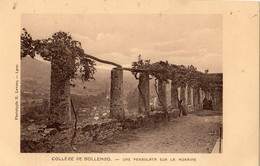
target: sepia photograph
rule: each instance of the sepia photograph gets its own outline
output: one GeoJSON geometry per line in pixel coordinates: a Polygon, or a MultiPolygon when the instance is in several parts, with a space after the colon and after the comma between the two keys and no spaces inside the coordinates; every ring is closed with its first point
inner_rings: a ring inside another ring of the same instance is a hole
{"type": "Polygon", "coordinates": [[[20,52],[21,66],[21,90],[20,149],[21,153],[223,153],[223,148],[223,81],[223,65],[222,56],[223,35],[222,14],[216,14],[58,14],[21,14],[21,48],[20,52]]]}
{"type": "Polygon", "coordinates": [[[161,165],[170,166],[259,166],[259,2],[204,0],[143,0],[104,0],[100,1],[92,0],[57,1],[36,0],[11,1],[3,0],[0,3],[0,77],[0,106],[0,166],[44,166],[48,165],[61,166],[86,165],[101,166],[141,165],[157,166],[161,165]]]}

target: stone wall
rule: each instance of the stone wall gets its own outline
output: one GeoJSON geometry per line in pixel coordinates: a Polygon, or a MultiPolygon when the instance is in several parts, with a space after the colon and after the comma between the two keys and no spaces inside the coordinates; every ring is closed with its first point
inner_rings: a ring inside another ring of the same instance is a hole
{"type": "MultiPolygon", "coordinates": [[[[133,130],[141,128],[151,127],[155,123],[165,122],[167,120],[164,111],[153,111],[150,115],[150,119],[146,116],[141,116],[136,119],[132,119],[128,118],[120,120],[109,119],[105,119],[103,122],[81,125],[77,127],[77,134],[73,143],[77,146],[87,146],[88,143],[103,144],[113,143],[117,138],[121,131],[126,131],[133,130]]],[[[22,132],[21,139],[21,152],[35,152],[33,153],[39,152],[43,153],[50,152],[64,152],[64,149],[60,149],[65,147],[65,151],[71,151],[70,144],[71,139],[73,132],[73,127],[60,129],[50,128],[45,125],[30,125],[26,130],[22,132]]],[[[176,118],[178,113],[177,109],[168,111],[172,118],[176,118]]]]}

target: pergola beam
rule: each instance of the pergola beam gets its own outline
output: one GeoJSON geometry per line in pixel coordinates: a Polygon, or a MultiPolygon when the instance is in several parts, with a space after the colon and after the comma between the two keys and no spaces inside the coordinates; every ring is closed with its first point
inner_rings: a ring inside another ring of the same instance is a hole
{"type": "Polygon", "coordinates": [[[107,64],[112,65],[118,67],[122,67],[122,66],[116,63],[109,61],[100,59],[94,56],[88,54],[84,54],[91,59],[98,61],[98,62],[107,64]]]}
{"type": "Polygon", "coordinates": [[[115,66],[122,69],[123,70],[125,70],[135,72],[145,72],[149,71],[156,72],[165,72],[165,70],[159,70],[143,69],[139,69],[131,68],[123,67],[120,65],[116,63],[109,61],[100,59],[94,56],[87,54],[84,55],[91,59],[98,61],[98,62],[106,64],[115,66]]]}

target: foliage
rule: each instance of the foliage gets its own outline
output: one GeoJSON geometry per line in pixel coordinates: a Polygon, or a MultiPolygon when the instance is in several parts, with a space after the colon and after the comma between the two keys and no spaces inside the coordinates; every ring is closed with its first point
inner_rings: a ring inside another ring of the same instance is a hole
{"type": "MultiPolygon", "coordinates": [[[[154,63],[150,63],[150,60],[143,60],[139,54],[137,62],[132,62],[132,67],[135,69],[144,69],[153,77],[159,80],[161,80],[167,83],[168,83],[168,79],[174,82],[177,87],[185,87],[186,85],[187,84],[194,87],[200,87],[204,90],[208,91],[212,91],[217,88],[215,87],[219,87],[221,86],[216,86],[216,80],[209,78],[208,75],[201,72],[197,71],[197,68],[192,65],[188,66],[181,65],[169,64],[168,61],[163,62],[163,61],[156,62],[154,63]]],[[[138,72],[140,71],[133,71],[132,73],[137,77],[138,72]]]]}
{"type": "MultiPolygon", "coordinates": [[[[169,64],[168,61],[161,61],[150,64],[150,60],[143,60],[141,59],[141,55],[139,55],[138,60],[139,61],[135,62],[132,63],[132,67],[135,69],[146,69],[147,71],[151,76],[168,83],[168,80],[173,80],[179,86],[181,86],[190,81],[190,83],[192,79],[195,79],[195,73],[197,73],[196,68],[193,66],[192,65],[187,67],[180,65],[169,64]]],[[[133,71],[135,72],[131,72],[136,75],[139,72],[133,71]]]]}
{"type": "Polygon", "coordinates": [[[201,88],[205,91],[222,91],[222,78],[221,80],[214,78],[212,78],[207,75],[205,75],[205,76],[201,78],[201,88]]]}
{"type": "Polygon", "coordinates": [[[72,80],[76,78],[81,78],[82,81],[87,81],[90,79],[94,79],[93,74],[94,76],[95,70],[95,62],[85,56],[84,51],[81,46],[81,43],[72,39],[71,35],[69,33],[61,32],[57,32],[53,34],[51,38],[38,40],[33,40],[31,36],[24,27],[21,36],[21,59],[27,56],[33,58],[37,55],[40,55],[43,59],[47,61],[51,61],[52,65],[55,64],[55,67],[60,71],[60,77],[66,80],[70,79],[72,80]]]}
{"type": "MultiPolygon", "coordinates": [[[[146,70],[147,73],[153,77],[157,78],[158,79],[162,80],[166,82],[168,82],[169,76],[169,65],[167,61],[165,62],[162,61],[151,64],[150,61],[151,60],[143,60],[141,57],[141,55],[138,56],[138,61],[136,62],[132,62],[132,68],[135,69],[141,69],[146,70]]],[[[136,71],[132,71],[132,75],[133,73],[138,80],[137,75],[139,72],[136,71]]]]}

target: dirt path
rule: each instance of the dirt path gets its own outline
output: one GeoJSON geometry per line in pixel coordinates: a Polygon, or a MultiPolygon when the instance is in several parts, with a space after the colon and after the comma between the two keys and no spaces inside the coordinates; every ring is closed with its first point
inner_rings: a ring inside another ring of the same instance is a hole
{"type": "Polygon", "coordinates": [[[212,150],[218,138],[218,131],[220,124],[221,126],[222,117],[218,115],[212,116],[200,116],[193,114],[188,114],[188,116],[184,116],[180,118],[174,119],[169,122],[164,124],[160,124],[157,128],[153,129],[138,131],[126,132],[126,133],[120,143],[114,144],[96,146],[94,147],[99,149],[95,152],[112,153],[210,153],[212,150]]]}

